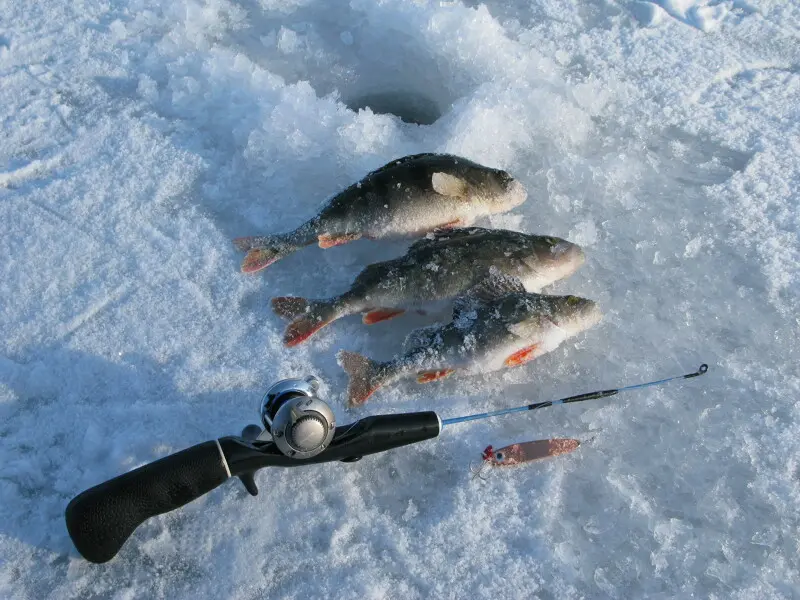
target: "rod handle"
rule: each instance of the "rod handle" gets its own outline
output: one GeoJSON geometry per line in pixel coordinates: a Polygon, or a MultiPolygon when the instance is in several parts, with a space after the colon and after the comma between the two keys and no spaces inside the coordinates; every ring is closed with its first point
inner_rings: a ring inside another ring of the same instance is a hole
{"type": "Polygon", "coordinates": [[[84,558],[95,563],[104,563],[113,558],[137,527],[149,518],[179,508],[216,488],[229,477],[228,468],[218,442],[214,440],[202,443],[150,463],[86,490],[71,500],[65,511],[67,529],[76,548],[84,558]]]}

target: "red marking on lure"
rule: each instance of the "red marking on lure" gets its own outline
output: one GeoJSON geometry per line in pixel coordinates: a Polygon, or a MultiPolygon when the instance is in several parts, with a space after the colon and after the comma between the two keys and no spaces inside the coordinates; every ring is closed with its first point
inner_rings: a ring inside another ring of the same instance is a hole
{"type": "Polygon", "coordinates": [[[535,352],[539,344],[535,344],[524,348],[514,353],[505,360],[505,365],[510,367],[513,366],[518,366],[526,363],[536,358],[535,352]]]}
{"type": "Polygon", "coordinates": [[[318,243],[321,248],[325,249],[345,244],[357,240],[362,237],[362,233],[354,233],[350,234],[332,235],[326,234],[318,235],[318,243]]]}
{"type": "Polygon", "coordinates": [[[454,369],[444,369],[440,370],[423,371],[418,373],[417,380],[418,383],[429,383],[437,380],[442,379],[447,377],[454,372],[454,369]]]}
{"type": "Polygon", "coordinates": [[[371,325],[383,321],[388,320],[401,315],[406,311],[402,309],[382,308],[378,309],[372,310],[364,315],[362,319],[362,322],[367,325],[371,325]]]}
{"type": "Polygon", "coordinates": [[[513,444],[496,450],[489,446],[483,452],[483,460],[488,462],[493,466],[511,466],[539,460],[572,452],[580,446],[580,440],[568,438],[553,438],[555,439],[540,440],[513,444]]]}

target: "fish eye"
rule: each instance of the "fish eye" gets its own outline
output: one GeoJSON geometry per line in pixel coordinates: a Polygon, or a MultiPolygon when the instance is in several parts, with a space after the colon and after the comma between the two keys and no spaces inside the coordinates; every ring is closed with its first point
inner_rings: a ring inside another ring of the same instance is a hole
{"type": "Polygon", "coordinates": [[[501,462],[504,460],[504,456],[503,452],[497,452],[495,455],[496,459],[500,462],[501,462]]]}
{"type": "Polygon", "coordinates": [[[580,298],[576,297],[577,296],[569,295],[567,299],[567,304],[570,306],[574,306],[576,305],[580,302],[580,298]]]}

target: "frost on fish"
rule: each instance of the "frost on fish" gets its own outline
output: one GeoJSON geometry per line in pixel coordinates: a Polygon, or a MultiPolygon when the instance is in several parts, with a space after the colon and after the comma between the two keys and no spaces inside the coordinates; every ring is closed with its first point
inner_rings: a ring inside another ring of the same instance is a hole
{"type": "Polygon", "coordinates": [[[596,324],[601,318],[600,310],[593,301],[575,296],[549,296],[527,292],[519,279],[491,269],[487,277],[455,300],[452,321],[445,326],[431,326],[413,331],[405,340],[403,352],[393,360],[380,363],[354,353],[343,351],[339,353],[339,362],[350,377],[348,396],[350,405],[362,404],[379,388],[402,378],[415,376],[419,383],[428,383],[459,374],[491,371],[524,364],[554,349],[567,339],[596,324]]]}
{"type": "Polygon", "coordinates": [[[363,323],[370,325],[400,316],[406,310],[436,302],[451,300],[481,281],[493,267],[501,273],[516,276],[528,291],[537,291],[559,279],[570,275],[584,263],[584,254],[580,247],[560,238],[540,236],[505,230],[493,230],[474,227],[446,231],[438,230],[415,242],[402,257],[368,266],[358,275],[347,292],[333,298],[318,300],[293,299],[285,297],[273,299],[274,312],[292,321],[284,338],[287,345],[294,345],[309,338],[312,334],[338,318],[364,312],[363,323]],[[303,311],[292,313],[283,307],[294,304],[305,307],[303,311]]]}
{"type": "Polygon", "coordinates": [[[263,236],[237,238],[234,242],[238,249],[247,253],[242,266],[242,272],[253,273],[303,247],[316,243],[322,248],[329,248],[362,238],[377,239],[412,237],[440,228],[452,228],[471,224],[477,219],[488,215],[507,211],[523,203],[528,198],[524,186],[505,171],[484,166],[453,155],[427,153],[409,156],[394,160],[374,171],[330,199],[317,215],[292,232],[263,236]]]}

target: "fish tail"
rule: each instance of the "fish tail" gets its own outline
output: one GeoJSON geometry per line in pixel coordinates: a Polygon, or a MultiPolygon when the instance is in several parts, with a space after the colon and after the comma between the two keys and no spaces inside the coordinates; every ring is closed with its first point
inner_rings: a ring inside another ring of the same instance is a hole
{"type": "Polygon", "coordinates": [[[289,243],[283,235],[275,236],[257,236],[236,238],[232,241],[238,249],[247,253],[241,265],[241,272],[246,273],[254,273],[263,269],[299,249],[300,245],[289,243]]]}
{"type": "Polygon", "coordinates": [[[348,395],[348,403],[351,407],[361,405],[379,388],[395,378],[396,374],[390,363],[383,363],[372,360],[357,353],[342,350],[337,355],[338,362],[349,376],[348,395]]]}
{"type": "Polygon", "coordinates": [[[308,339],[315,333],[341,316],[339,313],[337,305],[334,301],[326,300],[315,301],[297,297],[277,297],[272,300],[272,306],[275,313],[284,318],[293,320],[286,328],[284,336],[285,345],[291,347],[299,344],[308,339]]]}
{"type": "Polygon", "coordinates": [[[247,253],[241,265],[241,271],[245,273],[254,273],[263,269],[316,240],[308,234],[309,226],[305,225],[288,234],[280,234],[264,236],[254,236],[235,238],[233,242],[237,249],[247,253]]]}

